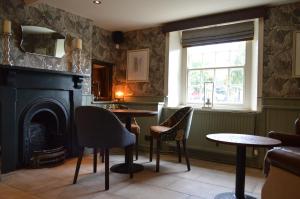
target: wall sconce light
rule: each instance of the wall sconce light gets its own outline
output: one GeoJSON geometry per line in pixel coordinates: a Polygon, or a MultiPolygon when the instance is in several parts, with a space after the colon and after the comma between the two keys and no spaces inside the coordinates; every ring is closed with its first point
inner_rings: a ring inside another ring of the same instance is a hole
{"type": "Polygon", "coordinates": [[[115,99],[118,101],[124,101],[124,92],[123,91],[119,91],[119,90],[115,92],[115,99]]]}

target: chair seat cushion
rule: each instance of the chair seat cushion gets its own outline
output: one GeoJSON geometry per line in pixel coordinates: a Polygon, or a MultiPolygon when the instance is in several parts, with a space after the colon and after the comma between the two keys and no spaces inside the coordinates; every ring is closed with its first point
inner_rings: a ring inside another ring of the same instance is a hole
{"type": "Polygon", "coordinates": [[[170,127],[162,126],[151,126],[150,128],[150,132],[153,137],[157,137],[162,133],[166,132],[171,129],[170,127]]]}
{"type": "Polygon", "coordinates": [[[133,124],[131,124],[131,132],[135,134],[140,134],[140,129],[139,125],[133,124]]]}
{"type": "MultiPolygon", "coordinates": [[[[136,124],[131,124],[131,132],[134,134],[140,134],[140,126],[136,124]]],[[[126,124],[123,123],[122,124],[125,128],[126,124]]]]}

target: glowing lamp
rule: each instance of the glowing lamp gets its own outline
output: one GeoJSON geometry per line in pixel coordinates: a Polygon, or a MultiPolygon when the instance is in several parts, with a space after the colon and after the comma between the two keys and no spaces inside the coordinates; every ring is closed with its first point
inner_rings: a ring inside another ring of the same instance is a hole
{"type": "Polygon", "coordinates": [[[124,92],[120,91],[116,91],[115,94],[115,99],[117,99],[119,101],[124,100],[124,92]]]}

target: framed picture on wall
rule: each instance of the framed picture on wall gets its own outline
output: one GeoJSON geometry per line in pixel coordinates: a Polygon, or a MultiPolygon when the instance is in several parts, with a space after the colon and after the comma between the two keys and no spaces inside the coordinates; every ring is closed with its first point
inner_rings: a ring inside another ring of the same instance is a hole
{"type": "Polygon", "coordinates": [[[293,48],[293,68],[292,73],[293,77],[295,77],[300,78],[300,31],[295,31],[293,37],[294,35],[293,48]]]}
{"type": "Polygon", "coordinates": [[[127,51],[127,70],[126,77],[127,81],[138,82],[148,82],[149,80],[149,49],[141,49],[137,50],[131,50],[127,51]]]}

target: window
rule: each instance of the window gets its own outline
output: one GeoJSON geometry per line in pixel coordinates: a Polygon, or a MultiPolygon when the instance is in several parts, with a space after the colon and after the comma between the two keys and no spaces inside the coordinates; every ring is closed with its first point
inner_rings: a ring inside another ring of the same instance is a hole
{"type": "Polygon", "coordinates": [[[226,43],[192,47],[187,47],[187,90],[186,95],[187,103],[203,103],[204,97],[204,82],[213,82],[214,86],[213,95],[213,103],[216,105],[243,105],[245,101],[244,92],[245,94],[245,75],[247,48],[246,41],[226,43]]]}
{"type": "Polygon", "coordinates": [[[172,107],[187,104],[200,108],[204,106],[204,85],[214,85],[208,88],[213,92],[213,109],[260,110],[262,87],[261,89],[262,75],[263,23],[263,19],[252,20],[227,24],[222,24],[214,26],[188,30],[171,32],[168,35],[168,87],[168,106],[172,107]]]}

